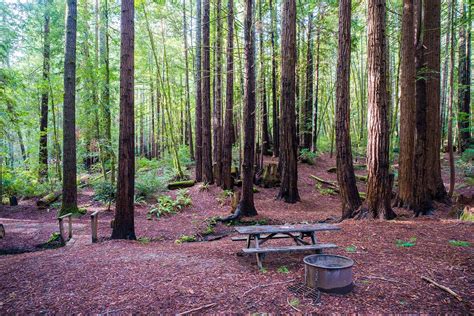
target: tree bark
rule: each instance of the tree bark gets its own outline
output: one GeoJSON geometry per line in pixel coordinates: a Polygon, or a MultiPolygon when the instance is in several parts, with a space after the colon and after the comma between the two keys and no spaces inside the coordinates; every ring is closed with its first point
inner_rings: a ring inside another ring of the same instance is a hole
{"type": "Polygon", "coordinates": [[[471,56],[471,23],[470,13],[471,9],[468,3],[461,3],[462,9],[462,25],[459,32],[459,54],[458,77],[458,84],[459,88],[458,97],[459,110],[458,117],[459,141],[459,152],[466,150],[469,146],[471,135],[470,128],[470,87],[471,81],[470,76],[471,64],[470,60],[471,56]]]}
{"type": "Polygon", "coordinates": [[[188,142],[190,153],[190,157],[193,161],[195,159],[194,154],[194,150],[192,128],[191,120],[190,99],[190,93],[189,76],[188,53],[188,34],[186,14],[186,0],[183,0],[183,22],[184,44],[185,71],[185,86],[186,90],[185,101],[186,106],[185,113],[185,117],[187,144],[188,142]]]}
{"type": "Polygon", "coordinates": [[[371,217],[382,219],[391,219],[395,217],[395,214],[391,208],[391,177],[389,173],[389,117],[387,82],[387,56],[386,52],[387,44],[385,32],[386,28],[385,20],[386,16],[386,5],[385,0],[368,0],[368,51],[367,55],[368,59],[368,135],[367,156],[368,174],[367,197],[368,210],[371,217]]]}
{"type": "Polygon", "coordinates": [[[119,143],[119,165],[117,187],[117,197],[114,223],[112,234],[112,239],[136,239],[134,227],[134,187],[135,183],[134,134],[134,0],[122,0],[121,7],[121,51],[120,58],[121,62],[120,67],[120,120],[119,143]]]}
{"type": "Polygon", "coordinates": [[[196,39],[195,67],[195,81],[196,87],[195,110],[195,134],[196,132],[195,141],[195,157],[196,161],[195,166],[195,178],[197,182],[202,182],[202,113],[202,93],[201,89],[202,79],[202,68],[201,51],[202,47],[201,30],[201,18],[202,14],[201,5],[201,0],[196,0],[196,22],[196,39]]]}
{"type": "Polygon", "coordinates": [[[242,194],[241,199],[237,208],[243,216],[249,216],[258,215],[254,203],[253,190],[254,174],[255,140],[255,116],[256,102],[255,89],[256,85],[255,78],[255,48],[254,11],[254,0],[245,0],[244,38],[245,44],[244,50],[245,58],[245,74],[243,119],[244,129],[244,147],[242,169],[242,194]]]}
{"type": "Polygon", "coordinates": [[[46,0],[44,3],[44,21],[43,44],[43,65],[41,105],[40,131],[39,146],[39,177],[40,181],[47,179],[48,175],[48,121],[49,83],[50,61],[50,8],[51,4],[50,0],[46,0]]]}
{"type": "Polygon", "coordinates": [[[262,1],[264,0],[259,0],[259,5],[258,5],[260,25],[259,35],[260,67],[260,76],[259,89],[261,109],[261,146],[262,162],[263,160],[263,155],[269,155],[269,150],[270,138],[268,130],[268,116],[267,105],[266,82],[265,63],[264,40],[264,29],[262,7],[262,1]]]}
{"type": "MultiPolygon", "coordinates": [[[[319,76],[320,68],[320,39],[321,27],[322,26],[318,25],[316,39],[317,43],[316,52],[316,70],[315,74],[316,76],[315,80],[316,80],[315,92],[314,103],[313,116],[313,120],[311,140],[311,151],[315,153],[317,149],[318,127],[318,118],[319,96],[319,84],[320,74],[319,76]]],[[[318,21],[321,22],[321,15],[319,15],[318,21]]]]}
{"type": "Polygon", "coordinates": [[[302,122],[302,148],[311,149],[312,137],[312,117],[313,95],[313,71],[314,67],[313,60],[313,40],[312,36],[313,30],[313,15],[311,11],[308,18],[308,30],[307,41],[306,64],[306,84],[305,97],[303,105],[302,122]]]}
{"type": "Polygon", "coordinates": [[[350,81],[351,35],[350,31],[351,25],[351,0],[341,0],[339,3],[339,28],[337,76],[336,97],[336,163],[337,175],[340,191],[340,196],[342,204],[342,219],[350,218],[354,216],[355,211],[361,206],[361,202],[356,184],[356,180],[353,167],[350,132],[350,81]]]}
{"type": "Polygon", "coordinates": [[[202,161],[203,181],[207,183],[212,184],[214,181],[213,175],[211,131],[211,102],[210,65],[210,1],[208,0],[204,0],[202,18],[202,34],[203,38],[202,45],[202,82],[201,86],[202,100],[201,107],[202,105],[202,161]]]}
{"type": "Polygon", "coordinates": [[[222,175],[222,148],[223,144],[222,117],[222,65],[222,39],[221,41],[222,34],[221,11],[221,0],[217,0],[216,7],[216,40],[215,76],[215,105],[213,118],[214,144],[214,155],[215,159],[214,163],[216,182],[217,185],[221,185],[222,175]]]}
{"type": "Polygon", "coordinates": [[[449,12],[448,25],[450,25],[450,30],[447,31],[451,33],[451,40],[446,43],[446,45],[451,45],[450,50],[450,66],[449,83],[450,89],[448,103],[448,148],[449,156],[450,174],[449,197],[452,197],[453,195],[455,183],[455,167],[454,162],[453,139],[453,108],[454,88],[455,46],[454,19],[454,15],[456,4],[456,0],[451,0],[449,4],[449,12]]]}
{"type": "Polygon", "coordinates": [[[280,137],[281,141],[279,167],[281,178],[281,185],[277,198],[282,199],[288,203],[294,203],[300,200],[297,184],[298,177],[297,160],[298,141],[295,124],[296,122],[295,112],[296,70],[296,0],[284,0],[282,10],[282,21],[281,28],[282,32],[281,39],[281,58],[282,62],[281,69],[281,133],[280,137]]]}
{"type": "Polygon", "coordinates": [[[425,68],[426,86],[426,121],[428,122],[427,141],[427,169],[430,175],[428,183],[429,190],[432,197],[437,200],[444,200],[447,194],[441,175],[440,152],[441,142],[440,115],[440,28],[441,0],[425,0],[423,3],[424,14],[423,15],[423,39],[425,68]]]}
{"type": "Polygon", "coordinates": [[[228,0],[227,17],[227,62],[226,85],[226,105],[223,137],[222,170],[222,189],[227,190],[232,189],[233,183],[231,175],[232,159],[232,145],[233,141],[232,137],[233,131],[233,93],[234,85],[233,87],[234,75],[233,40],[233,25],[234,21],[233,4],[233,0],[228,0]]]}
{"type": "Polygon", "coordinates": [[[413,205],[414,179],[414,157],[416,106],[415,98],[416,72],[415,66],[414,25],[414,7],[413,0],[404,0],[403,3],[402,29],[400,69],[401,67],[400,82],[400,143],[398,193],[396,205],[409,208],[413,205]]]}
{"type": "Polygon", "coordinates": [[[63,113],[63,194],[61,212],[63,214],[77,211],[77,189],[76,142],[75,119],[75,99],[76,77],[76,44],[77,22],[77,0],[68,0],[67,5],[66,44],[64,66],[64,90],[63,113]]]}
{"type": "Polygon", "coordinates": [[[272,0],[270,0],[269,4],[271,12],[271,35],[272,57],[272,73],[271,77],[272,93],[272,115],[273,147],[273,156],[278,158],[279,154],[280,135],[279,132],[279,120],[280,122],[279,113],[279,108],[277,92],[277,63],[276,34],[276,9],[273,8],[272,4],[272,0]]]}

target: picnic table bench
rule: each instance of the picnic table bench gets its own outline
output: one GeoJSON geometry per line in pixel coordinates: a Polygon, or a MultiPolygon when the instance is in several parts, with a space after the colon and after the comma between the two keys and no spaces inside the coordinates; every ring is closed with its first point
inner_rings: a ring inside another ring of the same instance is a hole
{"type": "Polygon", "coordinates": [[[299,224],[295,225],[272,225],[250,226],[244,226],[236,227],[236,231],[241,234],[247,236],[235,237],[232,238],[233,241],[240,241],[247,240],[247,247],[242,249],[243,253],[256,254],[258,268],[262,268],[262,261],[267,253],[295,252],[310,251],[321,253],[323,249],[336,248],[336,244],[326,243],[317,243],[316,232],[321,231],[329,231],[340,230],[339,226],[328,224],[299,224]],[[292,246],[284,246],[262,247],[260,246],[271,239],[281,239],[284,238],[290,238],[297,244],[292,246]],[[304,238],[310,238],[309,242],[304,238]]]}

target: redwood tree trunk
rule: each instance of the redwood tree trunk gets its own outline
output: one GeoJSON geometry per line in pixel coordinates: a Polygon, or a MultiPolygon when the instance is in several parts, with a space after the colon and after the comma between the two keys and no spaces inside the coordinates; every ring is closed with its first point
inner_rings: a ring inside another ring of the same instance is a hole
{"type": "Polygon", "coordinates": [[[355,211],[361,206],[361,202],[356,184],[352,158],[350,131],[350,75],[351,35],[350,31],[351,25],[351,0],[340,0],[339,5],[339,31],[338,54],[336,97],[336,161],[337,177],[340,190],[340,194],[342,205],[342,219],[353,217],[355,211]]]}
{"type": "Polygon", "coordinates": [[[195,141],[195,157],[196,161],[195,168],[195,178],[197,182],[202,181],[202,103],[201,105],[202,99],[201,82],[202,77],[201,44],[202,46],[201,35],[201,0],[196,0],[196,10],[197,14],[196,19],[196,45],[195,68],[196,97],[195,100],[195,134],[196,132],[195,141]]]}
{"type": "Polygon", "coordinates": [[[256,101],[255,90],[256,86],[255,77],[255,38],[253,10],[254,4],[254,0],[245,0],[244,13],[245,11],[244,30],[244,37],[245,45],[244,49],[245,61],[244,107],[243,112],[244,140],[244,144],[242,170],[242,193],[240,202],[238,208],[241,212],[242,216],[252,216],[257,214],[254,204],[253,192],[255,145],[255,117],[256,101]]]}
{"type": "Polygon", "coordinates": [[[221,52],[222,42],[221,38],[222,34],[221,11],[221,0],[217,0],[216,7],[216,24],[217,22],[216,31],[217,34],[216,43],[215,75],[215,104],[213,120],[214,118],[214,144],[215,170],[216,184],[221,185],[222,161],[222,148],[223,144],[222,137],[223,139],[222,122],[222,79],[221,64],[222,54],[221,52]]]}
{"type": "Polygon", "coordinates": [[[279,108],[277,92],[277,55],[276,42],[276,24],[276,9],[273,8],[272,4],[272,0],[270,0],[269,4],[271,12],[271,35],[272,57],[272,77],[271,81],[272,89],[272,105],[273,145],[273,156],[278,158],[280,149],[279,146],[280,142],[279,121],[279,108]]]}
{"type": "Polygon", "coordinates": [[[427,184],[432,197],[437,200],[443,200],[447,195],[441,175],[440,154],[441,139],[440,116],[440,30],[441,0],[425,0],[423,3],[423,41],[425,68],[426,86],[426,119],[428,128],[426,141],[427,159],[427,168],[430,176],[427,184]]]}
{"type": "Polygon", "coordinates": [[[39,177],[41,181],[48,177],[48,149],[47,145],[48,139],[48,100],[50,63],[50,13],[50,0],[44,1],[44,8],[45,10],[44,17],[43,52],[43,89],[41,99],[41,110],[40,127],[39,150],[39,177]]]}
{"type": "Polygon", "coordinates": [[[295,69],[296,65],[296,0],[284,0],[282,10],[282,21],[281,28],[282,32],[281,39],[281,58],[282,62],[281,69],[281,131],[280,138],[281,142],[279,166],[281,177],[281,184],[279,193],[277,198],[283,200],[288,203],[294,203],[300,200],[297,184],[298,177],[297,162],[298,139],[296,130],[295,103],[296,79],[296,73],[295,69]]]}
{"type": "Polygon", "coordinates": [[[119,164],[117,184],[117,197],[115,214],[115,218],[112,235],[112,239],[136,239],[134,228],[134,182],[135,170],[134,147],[134,0],[122,0],[121,7],[121,51],[120,58],[121,62],[120,67],[120,120],[119,143],[119,164]]]}
{"type": "Polygon", "coordinates": [[[188,35],[186,13],[186,1],[184,0],[183,3],[183,24],[184,42],[184,46],[185,52],[184,50],[185,64],[185,84],[186,92],[185,90],[186,95],[185,106],[186,106],[185,111],[185,124],[186,138],[187,136],[186,142],[189,146],[190,154],[190,158],[194,161],[194,150],[192,128],[191,120],[190,101],[190,93],[189,76],[188,53],[188,35]]]}
{"type": "Polygon", "coordinates": [[[367,195],[367,203],[370,216],[374,218],[385,219],[391,219],[395,217],[395,214],[391,208],[391,177],[389,173],[389,116],[387,83],[387,59],[386,48],[387,43],[385,35],[386,23],[385,24],[386,12],[386,5],[385,0],[368,0],[368,101],[368,134],[367,157],[368,176],[367,195]]]}
{"type": "Polygon", "coordinates": [[[233,0],[228,0],[227,21],[227,63],[226,86],[226,103],[224,127],[223,139],[222,168],[222,189],[227,190],[232,189],[233,185],[231,174],[232,159],[233,127],[233,90],[234,88],[233,83],[234,79],[233,39],[233,0]]]}
{"type": "Polygon", "coordinates": [[[211,104],[210,100],[211,95],[210,65],[210,21],[209,17],[210,13],[210,0],[204,0],[202,18],[202,34],[203,38],[202,45],[202,82],[201,86],[202,92],[202,104],[201,102],[202,110],[202,161],[203,181],[210,184],[214,183],[213,175],[211,131],[211,104]]]}
{"type": "Polygon", "coordinates": [[[263,167],[263,155],[269,155],[269,147],[270,139],[268,129],[267,97],[266,90],[266,83],[265,62],[264,55],[265,57],[264,46],[264,29],[262,15],[262,0],[259,0],[259,18],[261,26],[259,34],[260,68],[260,80],[259,87],[261,110],[261,153],[262,169],[263,167]]]}
{"type": "Polygon", "coordinates": [[[313,24],[313,15],[311,12],[308,18],[308,31],[307,44],[306,67],[306,84],[305,97],[303,105],[302,132],[302,148],[311,149],[312,132],[312,117],[313,95],[313,59],[314,61],[313,54],[312,32],[313,24]]]}
{"type": "Polygon", "coordinates": [[[458,97],[459,111],[458,118],[459,140],[459,151],[461,152],[468,148],[470,140],[470,87],[471,81],[470,76],[471,64],[470,60],[471,56],[471,21],[469,4],[461,3],[462,9],[462,19],[464,24],[461,28],[459,34],[460,35],[459,46],[458,84],[459,88],[458,97]]]}
{"type": "Polygon", "coordinates": [[[397,205],[401,207],[411,207],[413,203],[414,177],[414,155],[415,133],[415,117],[416,113],[415,90],[416,80],[414,35],[414,7],[413,0],[404,0],[403,3],[402,29],[400,69],[400,144],[398,190],[397,205]]]}
{"type": "Polygon", "coordinates": [[[68,0],[67,5],[68,9],[66,31],[66,45],[64,67],[64,90],[63,113],[63,192],[61,212],[63,214],[77,211],[77,186],[76,181],[77,177],[76,156],[76,142],[75,119],[75,99],[76,77],[76,43],[77,21],[77,0],[68,0]]]}

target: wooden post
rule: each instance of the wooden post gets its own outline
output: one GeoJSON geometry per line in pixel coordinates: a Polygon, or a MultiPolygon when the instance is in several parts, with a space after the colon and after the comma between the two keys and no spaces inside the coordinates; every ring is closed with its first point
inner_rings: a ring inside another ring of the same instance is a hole
{"type": "Polygon", "coordinates": [[[60,239],[62,244],[65,244],[66,242],[68,240],[72,238],[72,213],[69,213],[62,216],[58,217],[59,228],[60,234],[60,239]],[[64,221],[63,221],[67,216],[69,220],[68,231],[69,229],[69,231],[67,240],[64,237],[64,221]]]}
{"type": "Polygon", "coordinates": [[[92,239],[92,243],[96,243],[98,240],[98,212],[100,211],[96,211],[92,214],[91,215],[91,223],[92,239]]]}

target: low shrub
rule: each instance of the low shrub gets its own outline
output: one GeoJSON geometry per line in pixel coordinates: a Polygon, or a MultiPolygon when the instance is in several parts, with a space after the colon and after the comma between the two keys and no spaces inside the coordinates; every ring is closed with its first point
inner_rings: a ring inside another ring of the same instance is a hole
{"type": "Polygon", "coordinates": [[[302,163],[306,163],[312,165],[314,164],[314,160],[316,159],[317,155],[315,152],[313,152],[306,148],[305,148],[301,150],[299,155],[299,159],[302,163]]]}
{"type": "Polygon", "coordinates": [[[169,214],[174,214],[180,211],[184,208],[192,205],[192,201],[188,190],[183,189],[178,191],[175,199],[167,195],[162,195],[157,198],[157,203],[148,213],[146,218],[151,219],[153,215],[158,218],[164,215],[169,214]]]}
{"type": "Polygon", "coordinates": [[[111,205],[114,201],[115,203],[116,195],[116,189],[115,185],[114,185],[109,182],[105,181],[101,181],[94,184],[93,185],[94,192],[93,199],[94,200],[108,205],[108,210],[110,210],[111,205]]]}

